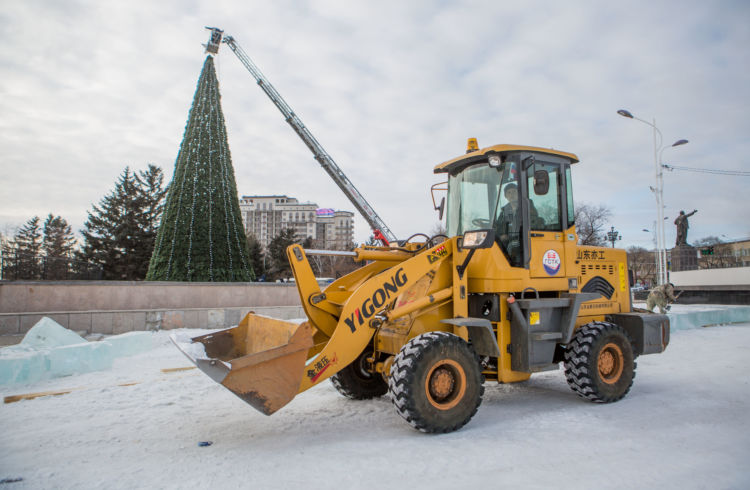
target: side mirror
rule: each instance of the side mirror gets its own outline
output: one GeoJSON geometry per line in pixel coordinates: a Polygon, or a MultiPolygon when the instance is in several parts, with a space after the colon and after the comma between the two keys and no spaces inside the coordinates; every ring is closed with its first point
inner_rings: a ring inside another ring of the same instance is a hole
{"type": "Polygon", "coordinates": [[[546,195],[549,190],[549,173],[545,170],[536,170],[534,173],[534,191],[536,195],[546,195]]]}
{"type": "Polygon", "coordinates": [[[475,230],[466,232],[462,238],[461,248],[468,249],[483,249],[492,247],[494,240],[494,234],[492,229],[485,229],[483,230],[475,230]]]}
{"type": "Polygon", "coordinates": [[[444,213],[445,205],[445,196],[443,196],[441,200],[440,205],[435,205],[435,191],[447,191],[447,181],[432,185],[431,189],[431,193],[433,204],[435,210],[439,211],[439,220],[443,220],[442,219],[444,213]],[[439,187],[444,186],[446,187],[439,187]]]}

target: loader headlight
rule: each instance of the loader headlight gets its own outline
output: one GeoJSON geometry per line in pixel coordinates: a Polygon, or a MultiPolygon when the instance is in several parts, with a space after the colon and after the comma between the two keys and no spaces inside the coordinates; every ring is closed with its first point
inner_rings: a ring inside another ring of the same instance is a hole
{"type": "Polygon", "coordinates": [[[488,248],[492,246],[493,240],[492,230],[475,230],[473,231],[469,231],[464,234],[462,242],[462,248],[471,249],[475,249],[488,248]]]}

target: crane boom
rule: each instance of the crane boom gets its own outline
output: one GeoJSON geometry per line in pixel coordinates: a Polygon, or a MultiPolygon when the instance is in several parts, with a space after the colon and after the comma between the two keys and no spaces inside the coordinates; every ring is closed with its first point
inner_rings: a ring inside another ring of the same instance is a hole
{"type": "Polygon", "coordinates": [[[211,37],[206,47],[206,51],[213,54],[217,54],[220,41],[226,43],[254,78],[260,87],[281,112],[287,122],[311,151],[318,162],[349,199],[373,230],[375,238],[385,242],[396,241],[396,237],[366,200],[291,108],[275,88],[239,45],[233,37],[228,35],[224,36],[221,29],[207,27],[211,32],[211,37]]]}

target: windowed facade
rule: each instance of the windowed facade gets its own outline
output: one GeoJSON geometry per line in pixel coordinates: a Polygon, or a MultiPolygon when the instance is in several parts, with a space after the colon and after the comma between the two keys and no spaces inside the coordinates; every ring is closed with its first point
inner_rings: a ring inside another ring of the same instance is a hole
{"type": "Polygon", "coordinates": [[[309,237],[313,238],[316,248],[336,249],[340,250],[347,249],[354,240],[353,231],[353,221],[354,213],[347,211],[339,211],[327,210],[318,217],[318,204],[307,202],[301,203],[295,198],[284,196],[242,196],[240,200],[240,207],[244,226],[247,233],[252,233],[260,242],[263,247],[267,248],[270,243],[282,230],[290,228],[295,230],[295,235],[299,241],[309,237]]]}

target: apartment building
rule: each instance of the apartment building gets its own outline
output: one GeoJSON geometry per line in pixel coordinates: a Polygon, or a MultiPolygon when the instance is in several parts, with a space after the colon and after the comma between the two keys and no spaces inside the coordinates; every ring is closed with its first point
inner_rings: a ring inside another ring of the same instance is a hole
{"type": "Polygon", "coordinates": [[[337,211],[330,209],[319,209],[316,203],[305,202],[301,203],[295,198],[284,195],[271,195],[269,196],[241,196],[240,201],[242,219],[246,232],[254,234],[265,249],[283,229],[291,228],[295,230],[295,235],[298,240],[303,240],[308,237],[312,238],[316,248],[333,249],[341,250],[348,248],[353,241],[353,221],[354,213],[347,211],[337,211]]]}
{"type": "Polygon", "coordinates": [[[347,249],[353,241],[353,223],[354,213],[347,211],[338,211],[331,209],[318,209],[316,212],[316,235],[313,237],[316,247],[327,249],[343,250],[347,249]]]}
{"type": "Polygon", "coordinates": [[[715,245],[705,245],[698,247],[698,263],[699,269],[705,269],[735,267],[750,267],[750,239],[743,239],[713,244],[715,245]]]}

